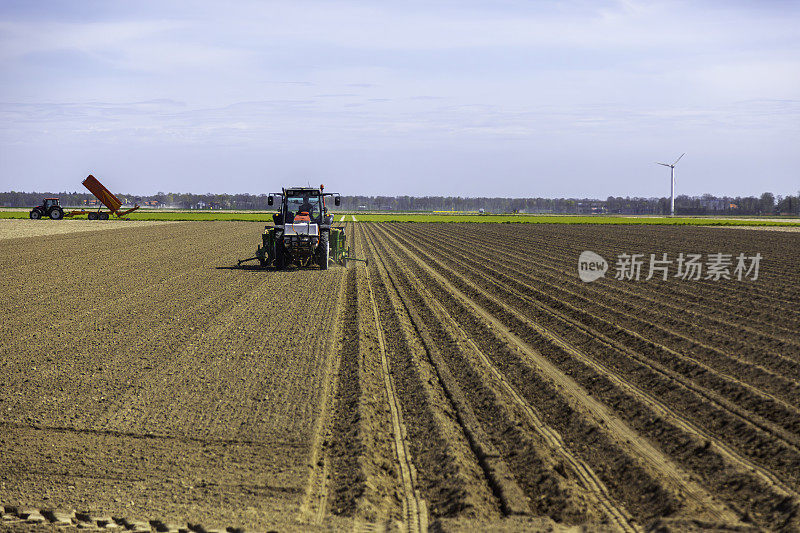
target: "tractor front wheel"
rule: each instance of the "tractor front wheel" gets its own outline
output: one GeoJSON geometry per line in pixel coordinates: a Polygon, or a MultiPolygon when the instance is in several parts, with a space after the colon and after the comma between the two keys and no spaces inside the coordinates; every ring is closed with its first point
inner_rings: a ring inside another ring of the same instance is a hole
{"type": "Polygon", "coordinates": [[[29,215],[30,219],[37,220],[41,219],[42,215],[42,213],[37,209],[33,209],[30,213],[29,215]]]}

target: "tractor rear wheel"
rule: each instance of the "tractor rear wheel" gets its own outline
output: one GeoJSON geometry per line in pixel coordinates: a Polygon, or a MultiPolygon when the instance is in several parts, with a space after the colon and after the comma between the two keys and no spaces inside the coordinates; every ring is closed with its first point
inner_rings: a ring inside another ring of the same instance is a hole
{"type": "Polygon", "coordinates": [[[49,213],[49,217],[54,220],[59,220],[63,218],[63,212],[61,208],[59,207],[55,207],[51,209],[49,213]]]}
{"type": "Polygon", "coordinates": [[[326,230],[320,233],[320,238],[317,250],[317,262],[322,270],[327,270],[329,262],[329,234],[326,230]]]}
{"type": "Polygon", "coordinates": [[[285,251],[284,253],[282,242],[278,241],[275,246],[276,257],[275,258],[275,265],[278,270],[283,270],[286,268],[285,255],[285,251]]]}
{"type": "Polygon", "coordinates": [[[29,215],[30,219],[37,220],[41,219],[42,215],[42,213],[37,209],[33,209],[30,213],[29,215]]]}

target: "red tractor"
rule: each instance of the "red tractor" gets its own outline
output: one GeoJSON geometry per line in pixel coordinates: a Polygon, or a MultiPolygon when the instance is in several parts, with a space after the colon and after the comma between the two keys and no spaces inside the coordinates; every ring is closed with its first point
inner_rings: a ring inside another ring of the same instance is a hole
{"type": "Polygon", "coordinates": [[[37,220],[46,216],[54,220],[59,220],[64,217],[64,213],[59,203],[59,198],[44,198],[42,205],[35,207],[31,210],[29,215],[31,219],[37,220]]]}

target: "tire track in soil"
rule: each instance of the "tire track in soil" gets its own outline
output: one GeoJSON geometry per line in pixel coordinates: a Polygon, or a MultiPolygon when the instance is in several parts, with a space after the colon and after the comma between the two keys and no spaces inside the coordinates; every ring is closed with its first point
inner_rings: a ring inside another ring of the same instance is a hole
{"type": "MultiPolygon", "coordinates": [[[[356,529],[380,529],[397,528],[413,531],[427,530],[427,516],[425,504],[414,486],[415,470],[405,439],[403,416],[385,358],[385,348],[380,321],[374,311],[374,298],[369,277],[364,267],[352,262],[346,273],[346,298],[339,344],[341,360],[332,420],[328,432],[330,444],[328,452],[331,459],[331,494],[328,507],[333,518],[344,517],[351,519],[356,529]]],[[[357,254],[364,253],[358,235],[351,234],[351,241],[357,254]]]]}
{"type": "MultiPolygon", "coordinates": [[[[549,447],[551,452],[563,461],[571,470],[593,502],[620,531],[638,531],[639,529],[625,509],[614,502],[604,484],[587,464],[569,451],[560,435],[545,423],[528,402],[524,401],[475,343],[464,331],[458,323],[433,295],[422,296],[424,288],[419,285],[419,281],[411,281],[411,274],[402,266],[396,265],[390,268],[392,272],[401,272],[406,280],[414,285],[416,290],[427,306],[436,306],[439,316],[444,317],[460,336],[462,341],[468,344],[483,365],[488,368],[495,380],[495,388],[498,384],[504,394],[495,400],[515,405],[533,429],[549,447]]],[[[506,514],[529,514],[524,496],[515,494],[519,489],[511,476],[511,472],[503,476],[505,468],[499,472],[492,472],[489,467],[487,474],[494,479],[494,484],[499,486],[500,498],[504,503],[506,514]]],[[[491,460],[497,452],[487,449],[485,444],[477,444],[476,453],[491,460]]],[[[546,484],[547,473],[536,472],[537,482],[542,485],[546,484]]],[[[448,365],[443,360],[435,364],[444,369],[449,373],[448,365]]],[[[470,397],[477,394],[476,389],[470,389],[470,397]]],[[[507,433],[513,429],[505,426],[502,432],[507,433]]],[[[552,493],[547,500],[552,502],[551,498],[560,496],[552,493]]],[[[558,464],[551,464],[550,468],[557,469],[558,464]]],[[[418,324],[425,322],[423,318],[418,318],[418,324]]],[[[532,469],[535,465],[528,463],[527,468],[532,469]]],[[[399,293],[398,282],[393,282],[399,293]]],[[[381,250],[386,251],[386,247],[381,245],[381,250]]],[[[395,277],[386,270],[390,278],[395,277]]],[[[387,258],[392,255],[386,252],[387,258]]]]}
{"type": "MultiPolygon", "coordinates": [[[[111,516],[89,512],[83,512],[72,510],[10,505],[0,504],[0,531],[17,532],[70,532],[82,530],[117,530],[122,529],[139,533],[175,533],[182,532],[203,533],[219,530],[205,527],[201,524],[155,518],[148,520],[134,519],[117,515],[111,516]]],[[[242,528],[232,525],[223,530],[233,532],[243,532],[242,528]]]]}
{"type": "MultiPolygon", "coordinates": [[[[405,430],[402,421],[401,406],[396,394],[389,366],[379,313],[374,294],[370,277],[369,270],[365,268],[365,275],[369,293],[369,298],[375,321],[386,393],[391,414],[396,456],[399,464],[403,490],[403,512],[407,529],[412,532],[427,531],[428,527],[427,507],[415,486],[415,469],[405,439],[405,430]]],[[[359,249],[364,253],[359,241],[359,249]]]]}
{"type": "MultiPolygon", "coordinates": [[[[723,487],[727,490],[733,487],[739,486],[743,488],[750,486],[757,491],[758,482],[753,486],[754,479],[751,474],[755,471],[756,475],[756,479],[760,478],[762,485],[762,492],[772,490],[775,495],[771,505],[769,499],[761,499],[757,501],[750,501],[749,504],[755,506],[751,509],[764,520],[769,516],[773,516],[784,523],[784,527],[788,524],[792,524],[794,513],[792,509],[797,507],[797,498],[793,495],[796,494],[791,483],[785,483],[768,470],[758,467],[751,462],[726,448],[723,441],[716,439],[709,441],[700,439],[700,442],[712,442],[727,449],[721,453],[724,457],[728,451],[734,455],[727,457],[739,467],[743,477],[735,482],[733,479],[740,475],[733,472],[727,474],[721,479],[713,480],[717,487],[723,487]],[[745,483],[745,478],[751,476],[751,481],[745,483]],[[728,481],[725,481],[725,476],[727,476],[728,481]],[[723,483],[721,486],[717,483],[723,483]]],[[[431,263],[457,277],[458,275],[453,272],[449,267],[446,267],[433,258],[429,257],[431,263]]],[[[495,301],[497,306],[502,308],[503,304],[486,292],[483,292],[481,297],[490,301],[495,301]]],[[[507,310],[508,315],[513,317],[519,322],[519,313],[512,310],[507,310]]],[[[584,386],[592,387],[597,384],[592,380],[584,382],[584,386]]],[[[703,449],[703,453],[707,455],[708,449],[708,443],[703,449]]],[[[665,434],[663,428],[656,435],[665,434]]],[[[682,452],[679,448],[670,453],[682,452]]],[[[525,327],[531,327],[530,323],[526,323],[525,327]]],[[[591,358],[587,358],[586,361],[591,363],[591,358]]],[[[586,355],[579,351],[581,357],[586,355]]],[[[637,423],[637,419],[633,419],[633,423],[637,423]]],[[[687,424],[686,428],[691,427],[691,424],[687,424]]],[[[598,392],[604,392],[600,388],[598,392]]],[[[748,501],[745,498],[742,503],[748,501]]],[[[562,360],[559,364],[563,364],[563,357],[562,360]]],[[[571,374],[575,370],[570,370],[571,374]]],[[[747,511],[744,516],[748,516],[747,511]]],[[[428,266],[423,263],[421,265],[428,266]]],[[[611,405],[615,405],[613,401],[611,405]]]]}
{"type": "Polygon", "coordinates": [[[592,397],[579,385],[546,359],[531,349],[528,345],[497,318],[473,301],[425,262],[417,257],[407,248],[387,233],[385,235],[417,265],[419,269],[428,273],[430,278],[453,295],[456,300],[469,307],[486,322],[491,325],[490,329],[535,362],[536,368],[559,386],[559,391],[584,407],[598,426],[609,432],[622,449],[628,449],[630,455],[644,460],[652,470],[659,473],[658,479],[666,483],[694,502],[697,507],[705,510],[716,520],[726,523],[737,523],[739,518],[709,494],[707,490],[692,480],[690,476],[611,412],[609,408],[592,397]]]}
{"type": "Polygon", "coordinates": [[[324,523],[330,496],[331,461],[329,448],[331,437],[331,420],[338,387],[338,379],[341,363],[341,342],[344,316],[349,310],[347,303],[353,296],[347,289],[347,274],[342,274],[337,300],[337,314],[333,330],[334,334],[330,340],[337,343],[327,350],[329,354],[326,359],[324,388],[321,397],[322,410],[314,427],[308,464],[309,468],[308,477],[304,491],[304,497],[298,513],[298,522],[309,523],[320,526],[324,523]]]}
{"type": "Polygon", "coordinates": [[[370,260],[370,268],[378,274],[372,279],[375,298],[382,324],[387,356],[396,393],[404,413],[409,413],[405,420],[409,449],[417,469],[417,484],[429,510],[433,529],[441,528],[443,519],[494,520],[500,515],[500,505],[492,491],[464,433],[464,428],[456,422],[458,416],[435,371],[427,360],[425,348],[414,327],[399,296],[387,278],[385,270],[377,268],[377,253],[372,244],[368,243],[367,256],[370,260]]]}
{"type": "MultiPolygon", "coordinates": [[[[510,473],[508,467],[489,441],[471,408],[467,403],[463,392],[444,363],[435,343],[417,311],[400,288],[394,281],[379,252],[376,256],[381,275],[388,278],[396,294],[400,297],[425,348],[442,387],[455,412],[457,420],[480,464],[490,485],[500,501],[505,514],[530,514],[526,498],[510,473]]],[[[378,316],[377,305],[374,305],[376,320],[378,316]]]]}

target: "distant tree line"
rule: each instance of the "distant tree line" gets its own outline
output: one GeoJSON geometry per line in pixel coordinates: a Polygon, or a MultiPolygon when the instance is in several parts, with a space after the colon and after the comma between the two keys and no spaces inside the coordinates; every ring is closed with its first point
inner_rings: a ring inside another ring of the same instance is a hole
{"type": "MultiPolygon", "coordinates": [[[[354,211],[453,211],[460,212],[484,210],[489,213],[598,214],[660,215],[669,214],[669,198],[609,197],[604,200],[587,198],[533,198],[409,196],[342,196],[341,210],[354,211]]],[[[718,197],[708,194],[693,196],[676,196],[675,210],[677,215],[800,215],[800,190],[797,195],[776,196],[768,191],[759,196],[718,197]]],[[[266,194],[214,194],[166,193],[160,192],[154,195],[118,195],[124,202],[143,206],[204,209],[270,210],[266,194]]],[[[43,197],[59,197],[64,206],[83,206],[96,200],[89,192],[12,192],[0,192],[0,207],[31,207],[40,204],[43,197]]]]}

